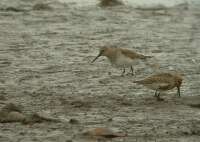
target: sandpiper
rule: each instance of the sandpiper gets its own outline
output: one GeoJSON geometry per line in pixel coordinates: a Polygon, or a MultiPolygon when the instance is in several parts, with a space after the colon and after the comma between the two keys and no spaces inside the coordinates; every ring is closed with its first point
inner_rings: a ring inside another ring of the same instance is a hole
{"type": "Polygon", "coordinates": [[[146,78],[146,79],[141,80],[137,81],[134,81],[134,83],[141,84],[145,86],[150,89],[155,90],[155,97],[159,100],[164,100],[160,98],[160,92],[161,92],[165,91],[170,90],[176,87],[177,89],[177,94],[180,98],[180,87],[182,83],[182,79],[183,80],[180,74],[176,73],[172,74],[174,73],[158,73],[160,74],[156,74],[146,78]]]}
{"type": "Polygon", "coordinates": [[[96,57],[92,62],[93,63],[98,57],[102,56],[106,56],[110,61],[113,66],[122,68],[123,70],[122,74],[123,76],[125,72],[125,68],[130,67],[131,71],[131,74],[134,75],[133,65],[139,64],[138,63],[139,60],[144,60],[148,58],[150,58],[153,56],[146,56],[135,52],[131,50],[121,48],[109,47],[104,47],[102,48],[101,48],[99,53],[96,57]]]}

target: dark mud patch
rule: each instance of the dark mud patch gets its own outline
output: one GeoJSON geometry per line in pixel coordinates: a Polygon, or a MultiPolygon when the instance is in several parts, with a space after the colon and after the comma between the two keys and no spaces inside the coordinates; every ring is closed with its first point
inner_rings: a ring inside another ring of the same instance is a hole
{"type": "Polygon", "coordinates": [[[24,9],[13,7],[9,7],[5,8],[1,8],[0,11],[9,12],[26,12],[26,10],[24,9]]]}
{"type": "Polygon", "coordinates": [[[123,2],[119,0],[99,0],[99,4],[98,5],[102,7],[108,7],[112,6],[123,5],[123,2]]]}
{"type": "Polygon", "coordinates": [[[190,104],[188,105],[195,108],[199,108],[200,110],[200,104],[190,104]]]}
{"type": "Polygon", "coordinates": [[[43,3],[38,3],[34,5],[32,9],[38,11],[46,10],[50,11],[54,9],[53,8],[47,4],[43,3]]]}

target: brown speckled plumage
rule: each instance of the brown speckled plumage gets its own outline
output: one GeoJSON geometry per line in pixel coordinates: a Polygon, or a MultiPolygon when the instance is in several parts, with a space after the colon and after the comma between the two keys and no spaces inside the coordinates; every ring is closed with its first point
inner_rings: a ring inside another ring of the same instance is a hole
{"type": "Polygon", "coordinates": [[[176,87],[178,91],[178,95],[180,96],[180,87],[182,83],[182,79],[183,80],[181,76],[180,75],[175,73],[176,74],[170,73],[158,73],[160,74],[156,74],[146,78],[146,79],[141,80],[137,81],[135,81],[135,83],[144,85],[145,86],[148,88],[156,91],[155,95],[157,96],[155,97],[159,97],[159,92],[157,95],[157,91],[161,92],[164,91],[170,90],[176,87]]]}

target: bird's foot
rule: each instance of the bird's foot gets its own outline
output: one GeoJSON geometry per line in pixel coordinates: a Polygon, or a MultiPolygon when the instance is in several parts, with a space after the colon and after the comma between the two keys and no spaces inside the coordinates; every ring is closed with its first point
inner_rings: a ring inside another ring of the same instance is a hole
{"type": "Polygon", "coordinates": [[[135,76],[135,74],[130,72],[126,74],[127,76],[132,75],[130,76],[135,76]]]}
{"type": "Polygon", "coordinates": [[[119,76],[123,76],[122,77],[126,75],[127,74],[123,73],[119,76]]]}

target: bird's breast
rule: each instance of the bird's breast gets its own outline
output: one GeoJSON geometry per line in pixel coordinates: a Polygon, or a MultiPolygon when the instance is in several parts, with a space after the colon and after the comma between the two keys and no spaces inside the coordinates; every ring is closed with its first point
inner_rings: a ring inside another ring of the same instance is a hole
{"type": "Polygon", "coordinates": [[[163,83],[156,82],[149,84],[145,84],[146,87],[153,90],[165,91],[170,90],[174,88],[174,85],[169,83],[163,83]]]}
{"type": "Polygon", "coordinates": [[[116,59],[111,61],[111,63],[115,65],[115,66],[122,67],[128,67],[134,64],[134,60],[130,58],[123,55],[119,55],[121,56],[117,56],[116,59]]]}

